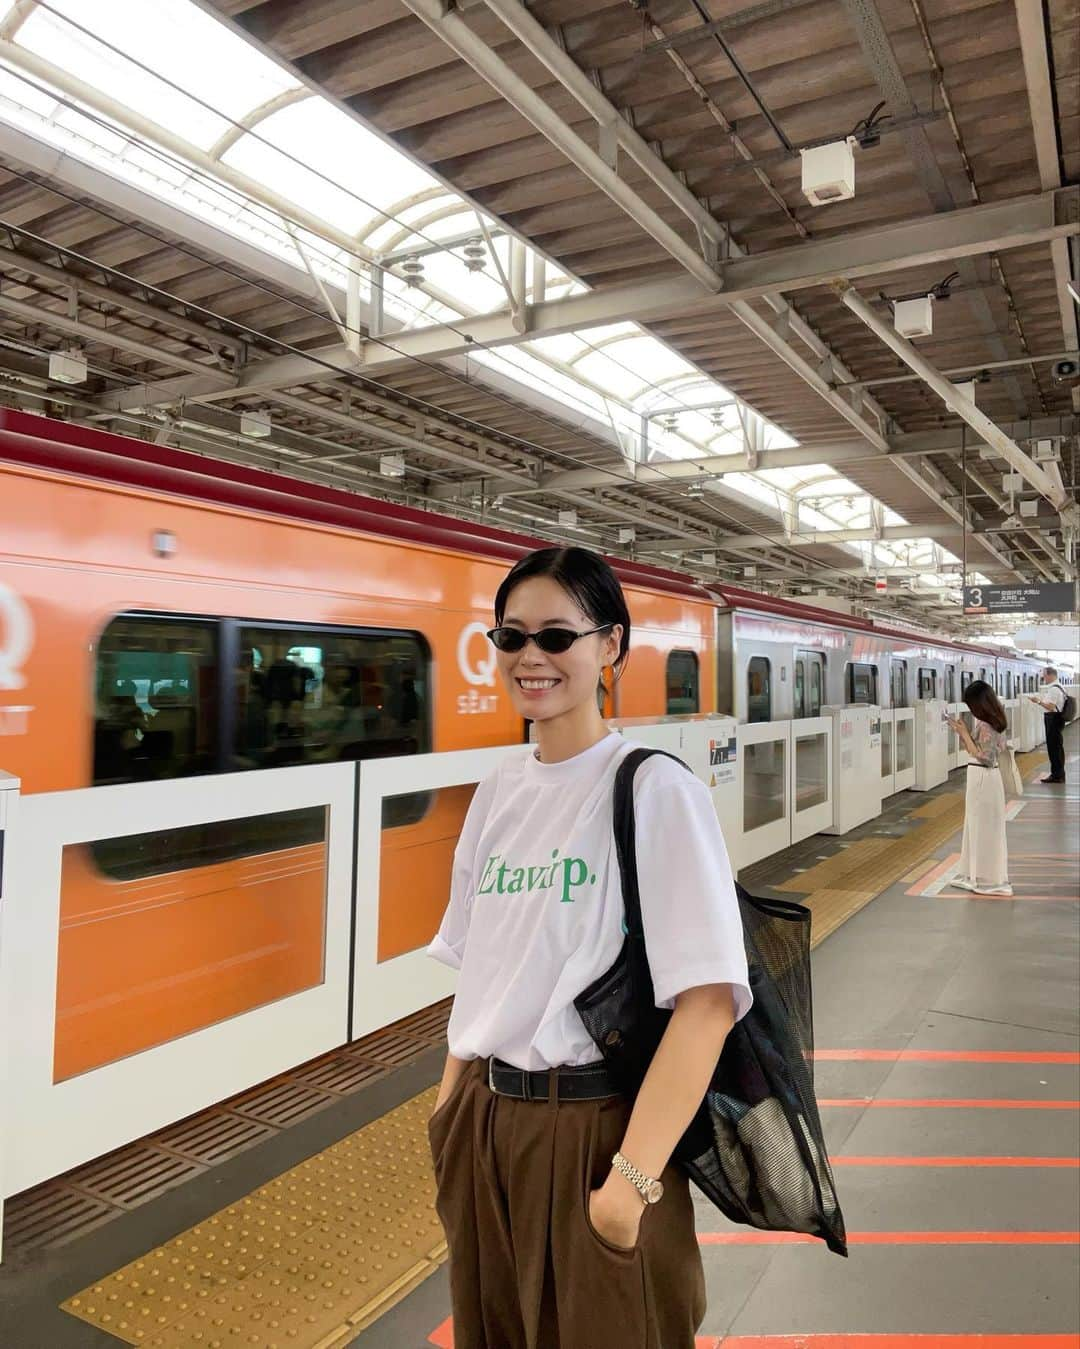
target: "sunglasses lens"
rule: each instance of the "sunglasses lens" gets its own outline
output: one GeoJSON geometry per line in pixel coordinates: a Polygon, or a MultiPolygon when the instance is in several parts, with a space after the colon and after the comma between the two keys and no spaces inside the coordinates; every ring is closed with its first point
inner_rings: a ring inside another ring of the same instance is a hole
{"type": "Polygon", "coordinates": [[[570,630],[558,628],[547,628],[538,633],[535,640],[542,651],[549,654],[558,654],[566,652],[577,638],[578,634],[570,630]]]}
{"type": "Polygon", "coordinates": [[[487,635],[498,650],[510,653],[520,651],[525,644],[525,634],[515,628],[501,627],[489,631],[487,635]]]}

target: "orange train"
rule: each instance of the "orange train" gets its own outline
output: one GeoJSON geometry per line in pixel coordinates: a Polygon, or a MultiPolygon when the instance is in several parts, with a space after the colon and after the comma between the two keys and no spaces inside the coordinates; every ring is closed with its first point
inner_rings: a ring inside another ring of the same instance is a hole
{"type": "MultiPolygon", "coordinates": [[[[542,542],[66,423],[0,408],[0,768],[20,778],[24,792],[53,792],[196,775],[503,744],[521,740],[525,729],[499,686],[486,638],[496,588],[511,561],[542,542]]],[[[325,895],[325,816],[322,810],[243,818],[150,834],[117,836],[65,849],[62,867],[54,1076],[61,1080],[316,984],[322,977],[325,895]]],[[[749,708],[731,691],[739,610],[773,627],[822,625],[869,650],[868,625],[803,606],[726,588],[712,591],[667,571],[619,561],[634,623],[631,660],[621,681],[607,692],[606,714],[633,717],[720,710],[757,720],[764,674],[752,668],[749,708]]],[[[393,800],[384,818],[378,959],[388,960],[428,941],[445,902],[444,877],[470,792],[462,789],[393,800]]]]}

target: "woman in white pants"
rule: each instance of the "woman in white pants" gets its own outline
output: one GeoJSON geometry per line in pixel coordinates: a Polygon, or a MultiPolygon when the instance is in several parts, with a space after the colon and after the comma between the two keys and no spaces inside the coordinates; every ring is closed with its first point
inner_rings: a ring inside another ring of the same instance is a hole
{"type": "Polygon", "coordinates": [[[1000,757],[1008,752],[1006,715],[994,691],[986,681],[972,681],[962,695],[975,721],[974,736],[962,719],[950,719],[971,760],[967,769],[964,828],[959,873],[952,885],[980,894],[1009,896],[1013,893],[1009,882],[1005,816],[1005,792],[999,765],[1000,757]]]}

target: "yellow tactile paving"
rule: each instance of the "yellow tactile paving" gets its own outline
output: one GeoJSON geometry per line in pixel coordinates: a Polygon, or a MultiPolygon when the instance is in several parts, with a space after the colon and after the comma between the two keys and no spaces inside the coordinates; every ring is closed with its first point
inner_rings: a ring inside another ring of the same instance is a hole
{"type": "Polygon", "coordinates": [[[931,819],[954,809],[959,792],[950,791],[928,800],[911,812],[912,818],[931,819]]]}
{"type": "Polygon", "coordinates": [[[254,1345],[261,1349],[328,1349],[347,1340],[431,1273],[446,1257],[445,1239],[434,1209],[434,1181],[425,1126],[436,1094],[433,1088],[280,1176],[186,1232],[68,1300],[63,1309],[128,1343],[154,1349],[222,1349],[226,1346],[254,1345]]]}
{"type": "Polygon", "coordinates": [[[853,842],[834,855],[792,876],[774,887],[777,891],[810,893],[815,890],[839,884],[842,878],[855,867],[887,848],[894,840],[887,838],[867,838],[853,842]]]}

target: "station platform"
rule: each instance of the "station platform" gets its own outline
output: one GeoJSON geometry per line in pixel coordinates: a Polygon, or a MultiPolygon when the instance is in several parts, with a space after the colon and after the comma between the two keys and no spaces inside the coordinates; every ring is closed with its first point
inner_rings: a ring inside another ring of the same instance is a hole
{"type": "MultiPolygon", "coordinates": [[[[1080,761],[1076,723],[1067,732],[1067,785],[1034,785],[1046,764],[1042,752],[1020,757],[1028,790],[1008,808],[1012,898],[974,896],[954,888],[963,811],[963,771],[931,793],[899,792],[878,818],[842,837],[815,836],[741,875],[750,889],[805,901],[813,910],[817,1090],[852,1249],[846,1262],[807,1240],[735,1227],[704,1201],[696,1209],[710,1297],[698,1349],[1075,1349],[1080,1321],[1077,1272],[1080,1200],[1080,914],[1080,761]]],[[[444,1243],[436,1215],[425,1127],[443,1058],[448,1004],[441,1004],[9,1201],[0,1278],[0,1344],[7,1349],[112,1349],[125,1344],[181,1349],[250,1345],[265,1349],[423,1349],[452,1347],[444,1243]]]]}

